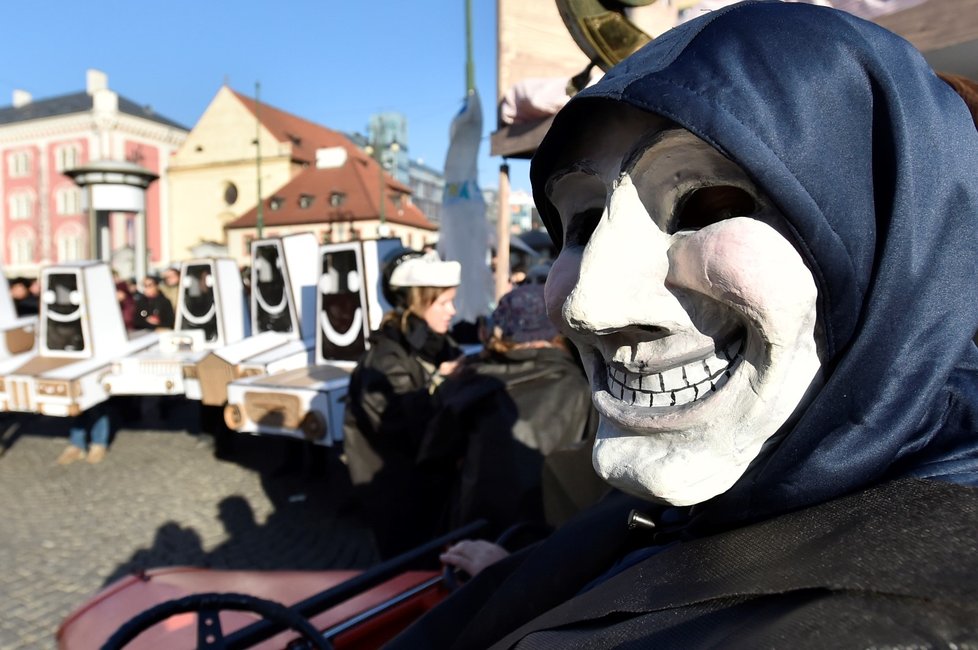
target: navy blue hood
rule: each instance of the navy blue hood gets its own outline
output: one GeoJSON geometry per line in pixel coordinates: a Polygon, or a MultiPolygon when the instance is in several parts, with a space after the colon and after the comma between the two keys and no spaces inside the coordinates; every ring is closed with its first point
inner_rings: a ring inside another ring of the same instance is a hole
{"type": "Polygon", "coordinates": [[[562,240],[560,219],[543,192],[551,170],[570,142],[595,125],[587,121],[597,103],[618,102],[672,119],[741,165],[786,216],[796,246],[813,273],[819,289],[819,321],[825,332],[825,383],[805,409],[728,492],[696,508],[709,518],[736,521],[757,519],[830,499],[891,478],[916,475],[978,485],[978,349],[972,341],[978,324],[978,135],[966,106],[906,41],[874,24],[833,9],[798,3],[754,2],[717,10],[668,32],[608,72],[598,84],[580,93],[559,113],[532,162],[531,177],[538,209],[558,247],[562,240]]]}

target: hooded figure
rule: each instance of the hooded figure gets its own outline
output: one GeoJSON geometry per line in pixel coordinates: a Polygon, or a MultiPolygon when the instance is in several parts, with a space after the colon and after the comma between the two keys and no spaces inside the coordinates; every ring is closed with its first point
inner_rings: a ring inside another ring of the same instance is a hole
{"type": "Polygon", "coordinates": [[[974,254],[978,246],[978,136],[965,105],[907,42],[882,28],[834,9],[794,3],[749,2],[708,13],[657,38],[578,95],[557,115],[531,166],[535,200],[552,238],[562,249],[547,283],[548,311],[580,348],[601,418],[593,459],[599,474],[620,490],[546,539],[489,567],[397,640],[405,647],[736,647],[941,644],[978,641],[978,558],[973,541],[977,523],[978,449],[978,298],[974,254]]]}

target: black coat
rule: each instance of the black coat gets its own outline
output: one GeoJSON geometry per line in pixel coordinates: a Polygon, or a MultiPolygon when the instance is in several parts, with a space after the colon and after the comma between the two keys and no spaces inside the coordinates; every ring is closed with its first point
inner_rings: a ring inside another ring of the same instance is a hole
{"type": "Polygon", "coordinates": [[[175,322],[175,315],[173,306],[167,298],[160,293],[151,298],[141,293],[135,295],[135,312],[133,320],[133,328],[139,330],[163,328],[164,329],[173,329],[175,322]],[[156,325],[146,319],[154,315],[160,320],[156,325]]]}
{"type": "Polygon", "coordinates": [[[607,488],[590,467],[590,446],[598,419],[591,403],[590,385],[571,355],[560,348],[530,348],[486,355],[470,360],[458,374],[445,381],[438,391],[440,408],[429,425],[417,457],[420,467],[443,467],[454,474],[447,528],[455,528],[480,518],[488,520],[491,528],[485,533],[491,537],[517,522],[559,523],[567,517],[568,502],[575,511],[594,502],[607,488]]]}
{"type": "Polygon", "coordinates": [[[449,337],[432,333],[421,320],[411,317],[409,321],[410,329],[405,334],[396,322],[389,323],[370,337],[370,347],[361,358],[350,379],[344,425],[344,452],[351,478],[363,507],[366,518],[373,529],[382,555],[391,556],[427,540],[433,532],[438,514],[426,505],[433,502],[429,495],[440,488],[437,481],[416,471],[415,457],[426,428],[436,409],[436,400],[433,393],[436,370],[440,363],[455,358],[459,352],[449,337]]]}
{"type": "Polygon", "coordinates": [[[978,489],[932,481],[911,479],[890,483],[846,498],[717,535],[690,541],[656,543],[653,533],[627,529],[626,516],[633,507],[649,508],[640,501],[617,493],[540,544],[489,568],[392,642],[390,648],[557,648],[808,647],[812,648],[937,647],[978,642],[978,554],[973,553],[974,531],[978,529],[978,489]],[[639,555],[648,543],[656,552],[615,574],[611,567],[631,552],[639,555]]]}

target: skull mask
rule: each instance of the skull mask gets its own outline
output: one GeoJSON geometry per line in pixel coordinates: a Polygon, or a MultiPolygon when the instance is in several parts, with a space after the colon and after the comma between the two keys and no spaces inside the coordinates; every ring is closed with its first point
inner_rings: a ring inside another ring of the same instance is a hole
{"type": "Polygon", "coordinates": [[[819,374],[820,364],[816,341],[816,285],[811,272],[787,236],[783,217],[738,165],[689,132],[661,118],[620,105],[594,121],[604,126],[570,146],[549,175],[545,191],[560,217],[565,243],[547,282],[548,314],[579,347],[601,419],[592,457],[596,471],[611,484],[636,496],[676,505],[699,504],[729,489],[794,413],[819,374]]]}

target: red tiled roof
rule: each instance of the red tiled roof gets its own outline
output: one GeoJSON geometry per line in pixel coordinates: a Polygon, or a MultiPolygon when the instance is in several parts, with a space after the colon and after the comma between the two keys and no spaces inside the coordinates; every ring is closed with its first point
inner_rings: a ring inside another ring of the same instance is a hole
{"type": "Polygon", "coordinates": [[[281,142],[292,142],[292,160],[314,164],[316,150],[321,148],[342,146],[348,149],[357,150],[356,146],[342,134],[326,127],[312,122],[264,103],[257,107],[254,99],[232,90],[233,94],[242,102],[249,111],[256,115],[263,126],[267,129],[281,142]]]}
{"type": "MultiPolygon", "coordinates": [[[[378,163],[360,149],[345,135],[263,103],[256,107],[255,99],[232,91],[248,110],[257,115],[260,121],[280,142],[292,142],[292,159],[310,165],[263,200],[263,224],[267,226],[374,220],[379,218],[379,183],[382,175],[386,186],[385,218],[392,223],[433,230],[437,229],[415,205],[409,203],[410,188],[381,171],[378,163]],[[341,167],[327,169],[315,168],[317,149],[343,147],[348,157],[341,167]],[[341,205],[331,206],[330,198],[335,192],[344,195],[341,205]],[[302,196],[312,197],[311,205],[304,208],[299,204],[302,196]],[[400,194],[405,195],[401,206],[397,206],[391,197],[400,194]],[[281,206],[275,210],[270,209],[273,198],[281,201],[281,206]]],[[[253,208],[224,227],[229,229],[255,227],[257,220],[257,208],[253,208]]]]}
{"type": "MultiPolygon", "coordinates": [[[[292,180],[263,199],[263,226],[275,226],[321,223],[346,223],[354,221],[375,220],[379,218],[379,185],[381,174],[379,163],[349,143],[354,150],[340,167],[321,169],[312,166],[299,172],[292,180]],[[341,205],[332,206],[330,198],[337,193],[343,196],[341,205]],[[300,201],[304,195],[312,199],[308,207],[302,207],[300,201]],[[273,200],[282,201],[277,210],[270,209],[273,200]]],[[[383,172],[385,184],[385,219],[391,223],[435,231],[437,227],[427,219],[418,207],[409,202],[410,189],[383,172]],[[392,197],[402,195],[401,206],[396,205],[392,197]]],[[[255,227],[257,223],[257,206],[226,225],[226,229],[255,227]]]]}

